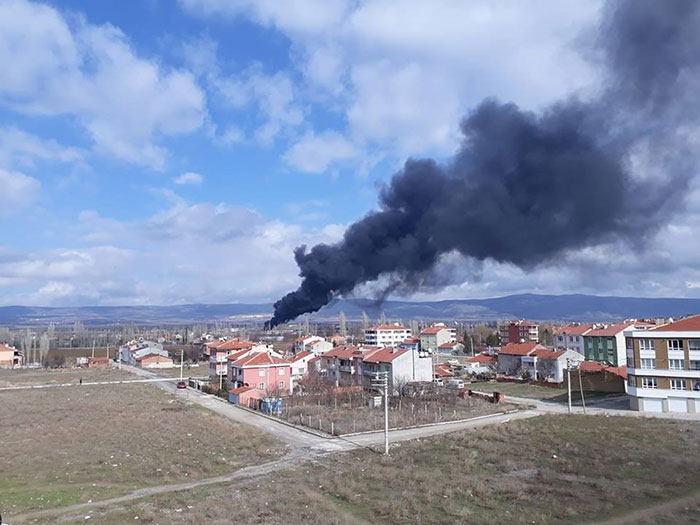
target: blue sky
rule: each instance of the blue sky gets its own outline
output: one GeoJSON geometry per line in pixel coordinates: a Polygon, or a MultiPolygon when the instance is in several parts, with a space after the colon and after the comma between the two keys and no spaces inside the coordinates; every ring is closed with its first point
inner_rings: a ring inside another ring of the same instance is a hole
{"type": "MultiPolygon", "coordinates": [[[[243,0],[49,1],[4,0],[0,2],[0,62],[6,74],[0,80],[0,191],[4,196],[0,219],[0,304],[165,304],[191,302],[256,302],[273,300],[299,283],[291,252],[296,245],[337,241],[348,224],[377,206],[377,190],[409,156],[430,156],[444,161],[459,146],[458,120],[486,96],[495,96],[534,110],[564,95],[589,96],[599,88],[596,67],[584,58],[580,42],[598,22],[599,3],[454,1],[418,2],[328,0],[247,2],[243,0]]],[[[700,274],[680,245],[687,245],[700,220],[690,212],[662,231],[656,249],[632,256],[626,247],[606,246],[570,254],[562,262],[530,272],[490,262],[451,261],[462,269],[453,285],[417,294],[416,298],[481,297],[520,292],[572,292],[699,296],[700,274]]]]}

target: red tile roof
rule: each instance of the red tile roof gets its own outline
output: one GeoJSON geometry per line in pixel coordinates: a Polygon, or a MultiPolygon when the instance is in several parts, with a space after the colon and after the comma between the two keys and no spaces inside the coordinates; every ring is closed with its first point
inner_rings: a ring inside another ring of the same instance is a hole
{"type": "MultiPolygon", "coordinates": [[[[140,361],[150,357],[159,357],[172,361],[171,357],[164,356],[160,354],[154,352],[152,353],[148,353],[141,356],[135,358],[136,361],[140,361]]],[[[102,358],[96,358],[98,357],[90,359],[107,359],[106,357],[102,358]]]]}
{"type": "Polygon", "coordinates": [[[434,374],[435,376],[446,377],[453,377],[454,375],[448,368],[446,365],[440,364],[436,364],[438,365],[434,365],[434,374]]]}
{"type": "Polygon", "coordinates": [[[553,360],[557,359],[562,356],[566,352],[562,350],[554,351],[544,348],[539,348],[534,351],[531,355],[540,359],[549,360],[553,360]]]}
{"type": "Polygon", "coordinates": [[[651,329],[651,330],[656,331],[700,331],[700,315],[694,315],[674,322],[651,329]]]}
{"type": "Polygon", "coordinates": [[[485,354],[478,354],[466,360],[468,361],[466,362],[473,363],[496,364],[497,360],[496,356],[485,354]]]}
{"type": "Polygon", "coordinates": [[[218,350],[237,350],[248,349],[254,347],[255,343],[238,339],[236,339],[229,341],[225,342],[221,345],[216,348],[218,350]]]}
{"type": "Polygon", "coordinates": [[[628,328],[634,324],[630,322],[623,323],[616,323],[608,326],[604,328],[595,328],[586,334],[586,336],[605,337],[612,337],[628,328]]]}
{"type": "Polygon", "coordinates": [[[421,331],[421,334],[429,335],[432,334],[436,334],[443,330],[447,330],[450,329],[446,326],[430,326],[432,327],[428,327],[421,331]]]}
{"type": "Polygon", "coordinates": [[[439,348],[453,348],[458,344],[456,343],[444,343],[440,345],[439,344],[439,348]]]}
{"type": "Polygon", "coordinates": [[[299,353],[292,356],[287,359],[288,362],[293,363],[302,360],[307,357],[310,356],[314,356],[313,352],[307,351],[303,351],[299,353]]]}
{"type": "Polygon", "coordinates": [[[578,325],[567,325],[563,326],[555,327],[554,332],[555,335],[565,334],[570,335],[584,335],[588,330],[592,329],[592,324],[580,324],[578,325]]]}
{"type": "Polygon", "coordinates": [[[615,367],[604,365],[600,363],[591,361],[585,361],[579,364],[579,370],[583,372],[594,373],[607,372],[624,378],[628,377],[627,376],[626,366],[615,367]]]}
{"type": "Polygon", "coordinates": [[[264,352],[259,352],[241,358],[233,362],[232,366],[239,367],[243,367],[250,366],[248,367],[278,365],[290,365],[287,361],[281,358],[276,357],[264,352]]]}
{"type": "Polygon", "coordinates": [[[505,355],[514,355],[525,356],[538,349],[544,349],[546,348],[537,343],[509,343],[501,348],[499,353],[505,355]]]}
{"type": "Polygon", "coordinates": [[[407,349],[386,347],[369,353],[363,357],[363,362],[374,363],[391,363],[393,360],[410,351],[407,349]]]}

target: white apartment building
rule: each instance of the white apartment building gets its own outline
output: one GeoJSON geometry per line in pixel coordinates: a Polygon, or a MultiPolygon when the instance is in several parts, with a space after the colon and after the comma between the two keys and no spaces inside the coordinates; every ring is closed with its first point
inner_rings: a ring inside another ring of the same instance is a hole
{"type": "Polygon", "coordinates": [[[632,410],[648,412],[667,412],[700,413],[700,314],[648,330],[631,329],[625,332],[628,382],[627,389],[632,410]]]}
{"type": "Polygon", "coordinates": [[[394,324],[386,324],[374,326],[365,330],[365,344],[371,346],[388,347],[386,346],[394,347],[398,346],[407,339],[411,337],[411,330],[396,323],[394,324]]]}
{"type": "Polygon", "coordinates": [[[421,350],[431,350],[435,352],[442,345],[448,343],[456,343],[456,329],[448,326],[443,323],[437,323],[422,330],[420,334],[420,346],[421,350]]]}
{"type": "Polygon", "coordinates": [[[584,339],[584,335],[588,333],[594,326],[590,324],[573,324],[565,326],[556,327],[554,331],[554,345],[556,350],[571,350],[576,352],[583,356],[585,355],[584,339]]]}
{"type": "Polygon", "coordinates": [[[297,338],[294,345],[294,352],[298,353],[307,351],[312,352],[316,355],[320,355],[332,349],[333,348],[333,344],[322,337],[318,336],[302,336],[297,338]]]}

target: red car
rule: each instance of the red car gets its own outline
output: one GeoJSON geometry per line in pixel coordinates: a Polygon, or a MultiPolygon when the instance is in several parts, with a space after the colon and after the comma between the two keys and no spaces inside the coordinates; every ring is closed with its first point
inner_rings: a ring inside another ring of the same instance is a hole
{"type": "Polygon", "coordinates": [[[185,381],[178,381],[176,386],[177,386],[178,389],[186,389],[187,387],[187,385],[185,381]]]}

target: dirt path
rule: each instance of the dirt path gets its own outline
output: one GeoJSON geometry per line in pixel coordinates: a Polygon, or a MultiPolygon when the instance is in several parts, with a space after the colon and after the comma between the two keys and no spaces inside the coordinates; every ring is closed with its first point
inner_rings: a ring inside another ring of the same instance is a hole
{"type": "Polygon", "coordinates": [[[280,459],[262,464],[246,467],[229,474],[183,483],[155,486],[138,489],[122,496],[94,502],[77,504],[69,506],[35,511],[10,517],[12,523],[20,523],[30,520],[97,508],[130,501],[146,497],[172,492],[187,490],[211,484],[230,482],[236,480],[249,478],[262,475],[295,465],[307,460],[308,456],[293,452],[280,459]]]}
{"type": "MultiPolygon", "coordinates": [[[[685,496],[659,503],[650,507],[641,508],[623,516],[616,517],[600,522],[596,522],[596,525],[621,525],[636,524],[641,522],[654,523],[663,523],[661,519],[664,514],[680,510],[691,506],[700,504],[700,489],[699,489],[685,496]]],[[[670,519],[667,521],[674,521],[670,519]]]]}

